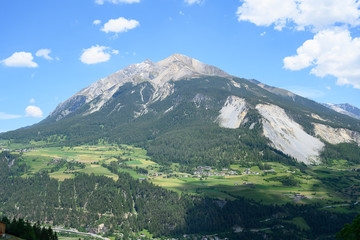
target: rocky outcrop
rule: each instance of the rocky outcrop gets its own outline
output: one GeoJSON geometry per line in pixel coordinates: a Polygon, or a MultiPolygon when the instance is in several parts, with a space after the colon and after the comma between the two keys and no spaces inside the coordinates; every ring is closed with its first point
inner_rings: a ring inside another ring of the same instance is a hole
{"type": "Polygon", "coordinates": [[[105,78],[99,80],[82,90],[66,101],[58,105],[58,106],[49,116],[59,120],[65,117],[73,111],[72,103],[77,99],[82,98],[82,104],[88,103],[98,97],[101,97],[96,103],[92,103],[90,109],[86,114],[90,114],[99,110],[114,94],[118,89],[120,87],[127,83],[130,83],[136,85],[147,80],[155,89],[151,102],[164,99],[168,96],[173,93],[173,85],[169,81],[175,81],[186,78],[192,78],[202,75],[228,77],[231,76],[220,69],[210,65],[205,64],[195,59],[179,54],[175,54],[157,63],[147,60],[138,64],[133,64],[105,78]]]}
{"type": "Polygon", "coordinates": [[[229,96],[226,101],[224,105],[220,111],[220,115],[218,116],[217,121],[218,121],[220,126],[226,128],[230,128],[234,129],[239,127],[243,121],[248,111],[245,99],[237,97],[238,96],[229,96]]]}
{"type": "Polygon", "coordinates": [[[306,133],[301,126],[288,116],[282,108],[272,105],[258,104],[256,108],[262,116],[263,131],[265,136],[270,140],[273,146],[277,149],[301,162],[308,164],[315,164],[319,163],[319,155],[325,144],[318,139],[306,133]]]}
{"type": "Polygon", "coordinates": [[[356,143],[360,146],[360,133],[358,132],[343,128],[334,128],[326,125],[313,123],[314,127],[315,134],[322,138],[324,140],[332,144],[347,143],[355,142],[356,143]]]}

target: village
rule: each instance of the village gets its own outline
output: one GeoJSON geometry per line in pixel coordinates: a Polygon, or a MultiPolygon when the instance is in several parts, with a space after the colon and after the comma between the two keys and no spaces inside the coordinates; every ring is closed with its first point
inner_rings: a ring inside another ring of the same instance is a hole
{"type": "MultiPolygon", "coordinates": [[[[14,152],[23,153],[29,152],[35,150],[32,148],[26,148],[22,149],[18,149],[14,150],[14,152]]],[[[5,144],[4,143],[0,143],[0,151],[9,152],[13,151],[11,150],[13,149],[11,149],[4,147],[5,144]]]]}
{"type": "Polygon", "coordinates": [[[227,169],[228,168],[223,168],[222,171],[217,171],[213,170],[210,166],[200,166],[194,169],[197,170],[193,172],[194,177],[212,176],[224,176],[239,175],[239,173],[235,171],[227,169]]]}

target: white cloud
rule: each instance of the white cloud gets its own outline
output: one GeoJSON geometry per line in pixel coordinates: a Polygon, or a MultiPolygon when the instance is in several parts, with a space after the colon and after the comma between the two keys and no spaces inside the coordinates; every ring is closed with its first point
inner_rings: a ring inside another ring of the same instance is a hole
{"type": "Polygon", "coordinates": [[[186,3],[190,5],[195,4],[199,4],[203,1],[201,0],[184,0],[186,3]]]}
{"type": "Polygon", "coordinates": [[[319,31],[333,25],[338,24],[354,26],[360,25],[359,16],[360,18],[360,2],[353,0],[271,0],[244,0],[242,5],[238,9],[237,13],[239,21],[248,21],[260,26],[267,26],[274,25],[274,29],[281,30],[287,25],[295,25],[296,30],[303,30],[307,28],[313,29],[315,31],[319,31]]]}
{"type": "Polygon", "coordinates": [[[111,57],[111,54],[115,54],[115,55],[119,53],[119,51],[115,49],[110,49],[109,47],[96,45],[97,46],[93,46],[87,49],[83,49],[83,52],[80,58],[81,61],[86,64],[95,64],[109,61],[111,57]]]}
{"type": "Polygon", "coordinates": [[[0,112],[0,120],[4,120],[13,119],[19,118],[22,116],[20,115],[9,114],[2,112],[0,112]]]}
{"type": "Polygon", "coordinates": [[[5,66],[12,67],[30,67],[35,68],[33,67],[38,67],[38,64],[33,61],[33,57],[31,53],[27,52],[15,52],[8,58],[1,61],[5,66]]]}
{"type": "Polygon", "coordinates": [[[31,103],[35,103],[35,99],[33,98],[31,98],[29,102],[31,103]]]}
{"type": "Polygon", "coordinates": [[[115,4],[119,4],[123,3],[127,4],[138,3],[141,1],[139,0],[95,0],[95,3],[101,5],[102,5],[106,2],[109,2],[115,4]]]}
{"type": "Polygon", "coordinates": [[[266,32],[263,32],[259,35],[261,36],[265,36],[266,34],[266,32]]]}
{"type": "Polygon", "coordinates": [[[300,31],[309,30],[314,33],[313,39],[305,41],[302,46],[297,49],[297,55],[283,58],[284,68],[291,70],[300,70],[306,68],[311,67],[311,73],[318,77],[333,76],[337,78],[337,84],[342,85],[349,85],[360,89],[360,38],[352,38],[351,34],[349,29],[360,26],[360,0],[254,0],[243,0],[241,5],[237,11],[238,20],[251,22],[259,26],[271,26],[280,31],[286,27],[300,31]]]}
{"type": "Polygon", "coordinates": [[[40,118],[43,117],[43,113],[41,109],[38,107],[33,105],[29,105],[25,110],[26,113],[25,116],[26,117],[40,118]]]}
{"type": "Polygon", "coordinates": [[[51,51],[50,49],[41,49],[37,51],[35,55],[38,57],[42,57],[48,60],[52,60],[54,59],[50,56],[48,55],[52,52],[51,51]]]}
{"type": "Polygon", "coordinates": [[[112,54],[117,55],[119,54],[119,50],[113,49],[112,52],[112,54]]]}
{"type": "Polygon", "coordinates": [[[360,89],[360,38],[352,38],[348,29],[335,28],[333,29],[323,30],[316,34],[313,39],[306,41],[302,46],[297,49],[297,53],[296,55],[284,58],[284,68],[292,70],[300,70],[312,66],[311,73],[319,77],[324,77],[328,75],[335,76],[337,79],[337,84],[342,85],[351,85],[355,88],[360,89]]]}
{"type": "Polygon", "coordinates": [[[94,20],[93,23],[94,25],[98,25],[101,24],[101,20],[94,20]]]}
{"type": "Polygon", "coordinates": [[[129,20],[122,17],[117,18],[119,19],[110,19],[107,23],[106,22],[101,30],[107,33],[112,32],[116,33],[127,32],[127,31],[137,27],[140,23],[138,21],[131,19],[129,19],[129,20]]]}

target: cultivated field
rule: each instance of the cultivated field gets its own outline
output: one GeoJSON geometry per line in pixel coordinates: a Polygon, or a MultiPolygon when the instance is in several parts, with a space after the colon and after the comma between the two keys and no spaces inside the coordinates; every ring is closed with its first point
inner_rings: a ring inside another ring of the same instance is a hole
{"type": "MultiPolygon", "coordinates": [[[[95,145],[85,145],[73,147],[37,147],[33,145],[30,150],[19,153],[14,150],[27,149],[26,147],[18,144],[9,144],[5,142],[5,147],[10,148],[14,153],[22,155],[22,159],[30,167],[24,177],[30,176],[40,171],[47,171],[51,177],[62,181],[68,178],[72,178],[79,173],[103,175],[117,180],[117,175],[110,172],[104,164],[115,164],[120,172],[126,172],[136,179],[145,179],[155,184],[179,193],[195,194],[223,200],[232,200],[241,197],[249,198],[268,204],[292,202],[302,203],[317,202],[334,206],[333,202],[356,201],[360,200],[359,189],[350,186],[360,184],[359,175],[355,172],[349,171],[347,162],[343,160],[335,161],[327,165],[312,166],[302,170],[279,163],[273,162],[266,163],[272,168],[266,171],[260,170],[258,166],[247,168],[237,164],[232,165],[225,171],[212,169],[202,172],[210,176],[196,174],[194,169],[187,173],[179,171],[179,164],[174,164],[164,172],[164,168],[151,160],[144,149],[126,145],[101,144],[95,145]],[[236,174],[226,174],[227,170],[236,174]],[[289,183],[283,179],[294,181],[289,183]]],[[[293,219],[297,224],[301,225],[301,219],[293,219]]],[[[358,169],[360,166],[353,166],[358,169]]]]}

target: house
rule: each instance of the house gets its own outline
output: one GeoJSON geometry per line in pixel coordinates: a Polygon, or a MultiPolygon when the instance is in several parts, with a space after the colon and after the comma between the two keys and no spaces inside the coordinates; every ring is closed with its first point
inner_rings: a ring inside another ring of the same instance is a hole
{"type": "Polygon", "coordinates": [[[253,183],[243,182],[243,185],[256,185],[253,183]]]}
{"type": "Polygon", "coordinates": [[[249,168],[247,168],[244,170],[244,174],[250,174],[251,172],[249,168]]]}
{"type": "Polygon", "coordinates": [[[0,236],[4,235],[5,233],[5,223],[4,222],[0,222],[0,236]]]}

